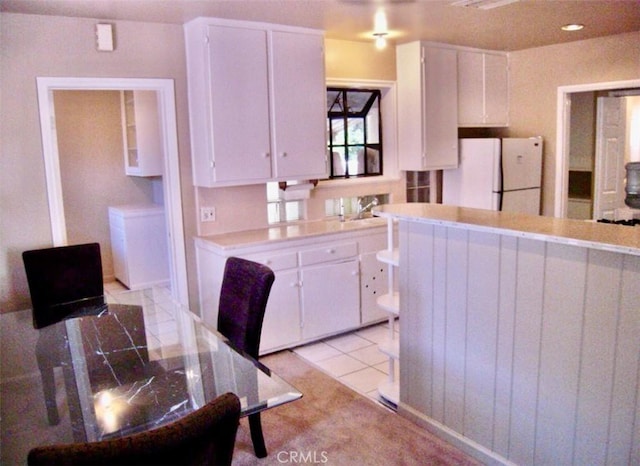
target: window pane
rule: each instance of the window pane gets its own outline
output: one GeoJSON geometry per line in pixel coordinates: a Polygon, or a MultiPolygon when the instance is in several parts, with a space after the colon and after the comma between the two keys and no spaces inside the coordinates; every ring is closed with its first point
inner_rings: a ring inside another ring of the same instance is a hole
{"type": "Polygon", "coordinates": [[[372,96],[373,93],[370,91],[365,91],[351,90],[347,92],[347,101],[349,114],[359,114],[363,112],[372,96]]]}
{"type": "Polygon", "coordinates": [[[357,175],[364,174],[365,167],[364,160],[364,146],[352,146],[348,148],[349,160],[348,162],[349,172],[350,175],[357,175]]]}
{"type": "Polygon", "coordinates": [[[367,127],[366,144],[380,144],[379,127],[379,120],[378,99],[376,99],[366,117],[367,123],[367,127]]]}
{"type": "Polygon", "coordinates": [[[285,206],[286,214],[286,221],[293,221],[298,220],[302,218],[301,211],[301,201],[289,201],[291,202],[286,202],[285,206]]]}
{"type": "Polygon", "coordinates": [[[344,119],[330,119],[331,131],[331,137],[330,141],[332,141],[334,145],[345,145],[345,136],[344,119]]]}
{"type": "Polygon", "coordinates": [[[345,148],[342,146],[335,147],[334,145],[332,155],[332,168],[333,166],[332,175],[335,176],[344,176],[346,173],[345,148]]]}
{"type": "Polygon", "coordinates": [[[279,183],[277,182],[268,182],[267,185],[267,201],[271,202],[280,200],[279,199],[279,183]]]}
{"type": "Polygon", "coordinates": [[[329,112],[338,112],[342,113],[344,110],[342,99],[342,91],[334,90],[327,90],[327,108],[329,112]]]}
{"type": "Polygon", "coordinates": [[[348,140],[347,144],[351,145],[354,144],[364,144],[364,119],[360,118],[348,118],[348,140]]]}
{"type": "Polygon", "coordinates": [[[367,174],[381,174],[380,154],[378,150],[371,148],[367,148],[366,152],[367,174]]]}
{"type": "Polygon", "coordinates": [[[279,223],[280,221],[280,213],[279,204],[277,203],[269,203],[268,205],[267,203],[268,215],[268,223],[270,224],[279,223]]]}

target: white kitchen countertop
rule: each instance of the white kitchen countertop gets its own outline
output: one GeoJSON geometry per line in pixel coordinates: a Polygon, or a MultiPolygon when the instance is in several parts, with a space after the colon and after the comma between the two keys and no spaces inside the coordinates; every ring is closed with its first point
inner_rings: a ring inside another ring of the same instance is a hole
{"type": "Polygon", "coordinates": [[[383,217],[440,225],[461,227],[472,230],[492,232],[521,237],[630,254],[640,256],[640,226],[635,227],[568,219],[475,209],[441,205],[442,204],[408,203],[383,205],[373,209],[374,214],[383,217]]]}
{"type": "Polygon", "coordinates": [[[341,222],[336,219],[303,222],[284,226],[276,226],[265,228],[198,237],[199,240],[204,241],[224,250],[228,250],[243,247],[260,245],[269,243],[280,242],[352,232],[361,231],[359,230],[386,226],[386,219],[373,217],[359,220],[348,220],[341,222]]]}

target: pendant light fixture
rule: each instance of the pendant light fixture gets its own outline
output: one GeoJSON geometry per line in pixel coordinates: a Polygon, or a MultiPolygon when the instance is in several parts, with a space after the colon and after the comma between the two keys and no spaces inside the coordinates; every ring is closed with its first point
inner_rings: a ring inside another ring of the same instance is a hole
{"type": "Polygon", "coordinates": [[[384,11],[381,7],[376,13],[374,17],[374,30],[373,35],[375,38],[375,45],[377,49],[381,50],[385,48],[387,44],[388,28],[387,19],[384,11]]]}

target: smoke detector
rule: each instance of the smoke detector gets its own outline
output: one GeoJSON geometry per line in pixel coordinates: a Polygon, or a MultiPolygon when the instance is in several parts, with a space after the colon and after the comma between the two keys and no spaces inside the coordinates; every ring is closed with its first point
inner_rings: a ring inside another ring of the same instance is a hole
{"type": "Polygon", "coordinates": [[[473,8],[486,10],[500,7],[505,6],[512,3],[518,2],[520,0],[456,0],[451,3],[452,6],[468,7],[473,8]]]}

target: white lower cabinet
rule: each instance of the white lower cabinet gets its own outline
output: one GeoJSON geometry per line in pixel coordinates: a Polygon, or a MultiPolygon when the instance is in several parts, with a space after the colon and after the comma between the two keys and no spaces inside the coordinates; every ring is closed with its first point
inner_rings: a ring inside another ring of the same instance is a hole
{"type": "Polygon", "coordinates": [[[292,270],[276,271],[277,278],[274,282],[269,298],[263,324],[260,349],[263,352],[276,348],[292,346],[301,340],[301,317],[299,293],[300,285],[299,275],[297,269],[292,270]]]}
{"type": "Polygon", "coordinates": [[[302,284],[301,288],[302,300],[302,339],[306,340],[337,333],[360,326],[360,306],[358,264],[357,257],[345,262],[306,268],[302,270],[302,284]]]}
{"type": "MultiPolygon", "coordinates": [[[[200,314],[204,321],[212,326],[216,325],[219,294],[226,259],[232,256],[243,257],[269,266],[275,272],[275,280],[271,290],[264,319],[260,347],[261,354],[295,346],[358,328],[373,323],[377,319],[361,307],[361,275],[363,271],[369,276],[376,272],[362,266],[360,251],[382,246],[371,244],[371,237],[380,238],[384,245],[384,230],[380,228],[377,235],[370,229],[361,230],[358,234],[353,233],[301,240],[276,242],[267,246],[249,246],[229,249],[216,247],[215,242],[202,238],[196,238],[196,253],[198,268],[200,314]]],[[[368,309],[373,309],[369,300],[365,300],[368,309]]],[[[377,321],[383,320],[384,316],[380,315],[377,321]]]]}
{"type": "Polygon", "coordinates": [[[164,207],[155,205],[124,205],[126,206],[109,207],[110,236],[115,278],[132,290],[145,288],[156,285],[163,285],[169,283],[169,262],[164,207]]]}

